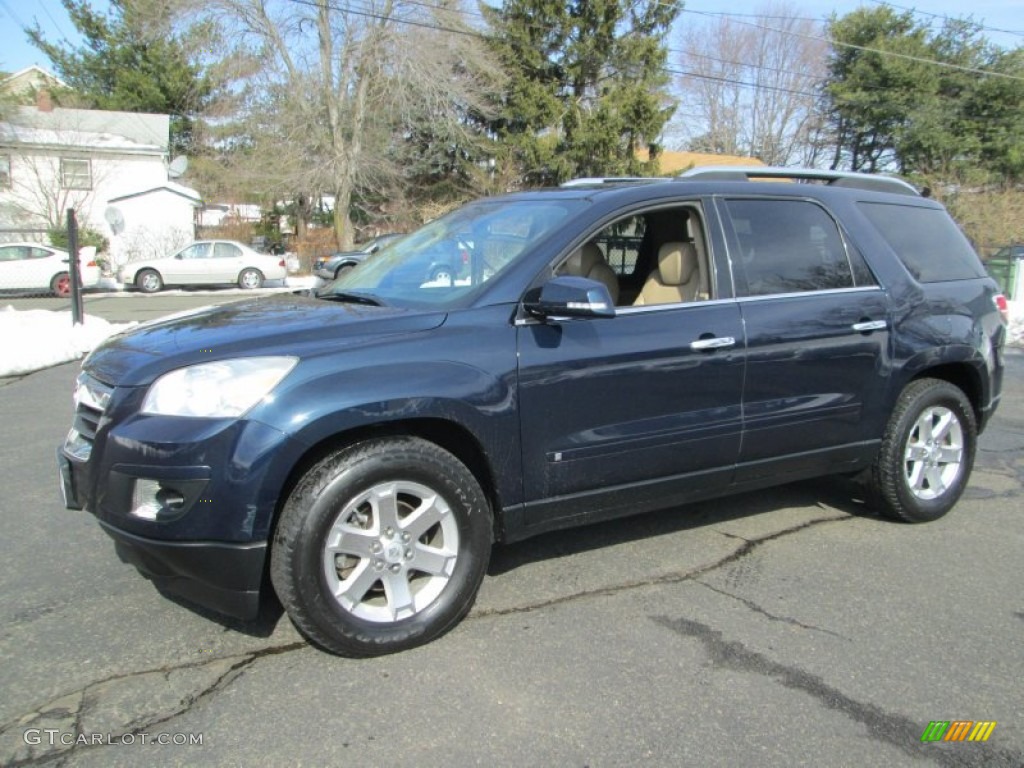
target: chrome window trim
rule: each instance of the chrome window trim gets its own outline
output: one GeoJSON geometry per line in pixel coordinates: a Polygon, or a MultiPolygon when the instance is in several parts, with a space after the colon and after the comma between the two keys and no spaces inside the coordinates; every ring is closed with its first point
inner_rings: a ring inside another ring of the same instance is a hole
{"type": "Polygon", "coordinates": [[[869,292],[883,292],[880,286],[876,285],[868,286],[856,286],[845,288],[826,289],[806,291],[766,294],[737,297],[734,301],[743,302],[747,302],[760,301],[783,298],[789,298],[791,299],[803,297],[854,293],[869,292]]]}

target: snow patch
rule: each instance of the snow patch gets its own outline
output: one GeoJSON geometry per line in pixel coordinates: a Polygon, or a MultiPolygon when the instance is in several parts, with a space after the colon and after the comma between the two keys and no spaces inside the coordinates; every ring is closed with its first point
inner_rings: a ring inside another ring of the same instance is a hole
{"type": "Polygon", "coordinates": [[[18,310],[9,305],[0,311],[0,337],[3,341],[0,356],[0,377],[23,374],[77,359],[85,355],[112,334],[126,329],[138,324],[113,324],[101,318],[89,315],[85,316],[83,324],[73,325],[70,311],[18,310]]]}
{"type": "Polygon", "coordinates": [[[1009,324],[1007,338],[1007,344],[1015,346],[1024,346],[1024,301],[1008,301],[1009,309],[1009,324]]]}

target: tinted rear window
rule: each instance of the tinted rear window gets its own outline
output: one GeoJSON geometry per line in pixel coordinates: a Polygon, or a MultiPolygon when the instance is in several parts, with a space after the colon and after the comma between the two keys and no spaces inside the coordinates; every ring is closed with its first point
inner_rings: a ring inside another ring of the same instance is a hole
{"type": "Polygon", "coordinates": [[[980,261],[967,239],[943,210],[911,206],[861,202],[860,207],[867,217],[889,243],[910,273],[920,282],[935,282],[983,277],[985,273],[980,261]]]}
{"type": "MultiPolygon", "coordinates": [[[[798,200],[739,199],[726,202],[740,252],[740,260],[747,287],[738,293],[751,296],[847,288],[855,287],[853,271],[836,223],[824,210],[814,203],[798,200]]],[[[872,282],[868,276],[864,282],[872,282]]]]}

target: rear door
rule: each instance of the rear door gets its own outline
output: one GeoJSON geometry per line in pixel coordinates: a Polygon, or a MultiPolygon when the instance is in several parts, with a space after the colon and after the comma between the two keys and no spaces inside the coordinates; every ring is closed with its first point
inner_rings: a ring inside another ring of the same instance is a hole
{"type": "Polygon", "coordinates": [[[209,265],[209,282],[220,282],[227,283],[236,281],[239,274],[245,265],[241,249],[236,245],[230,242],[218,241],[213,244],[213,250],[209,265]]]}
{"type": "Polygon", "coordinates": [[[747,339],[747,375],[743,398],[744,435],[736,481],[741,482],[786,474],[812,474],[823,469],[841,469],[843,463],[863,457],[880,437],[875,413],[884,391],[889,355],[889,323],[887,299],[860,256],[844,236],[832,215],[815,201],[800,199],[756,198],[722,198],[718,202],[733,259],[739,306],[747,339]]]}

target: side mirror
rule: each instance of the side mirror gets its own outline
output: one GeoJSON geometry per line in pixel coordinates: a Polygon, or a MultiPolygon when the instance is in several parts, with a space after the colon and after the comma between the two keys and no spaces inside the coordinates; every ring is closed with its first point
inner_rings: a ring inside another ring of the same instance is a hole
{"type": "Polygon", "coordinates": [[[547,281],[539,290],[524,301],[524,307],[530,314],[543,319],[559,317],[598,318],[611,318],[615,316],[614,303],[607,288],[603,283],[585,278],[570,276],[560,276],[547,281]]]}

